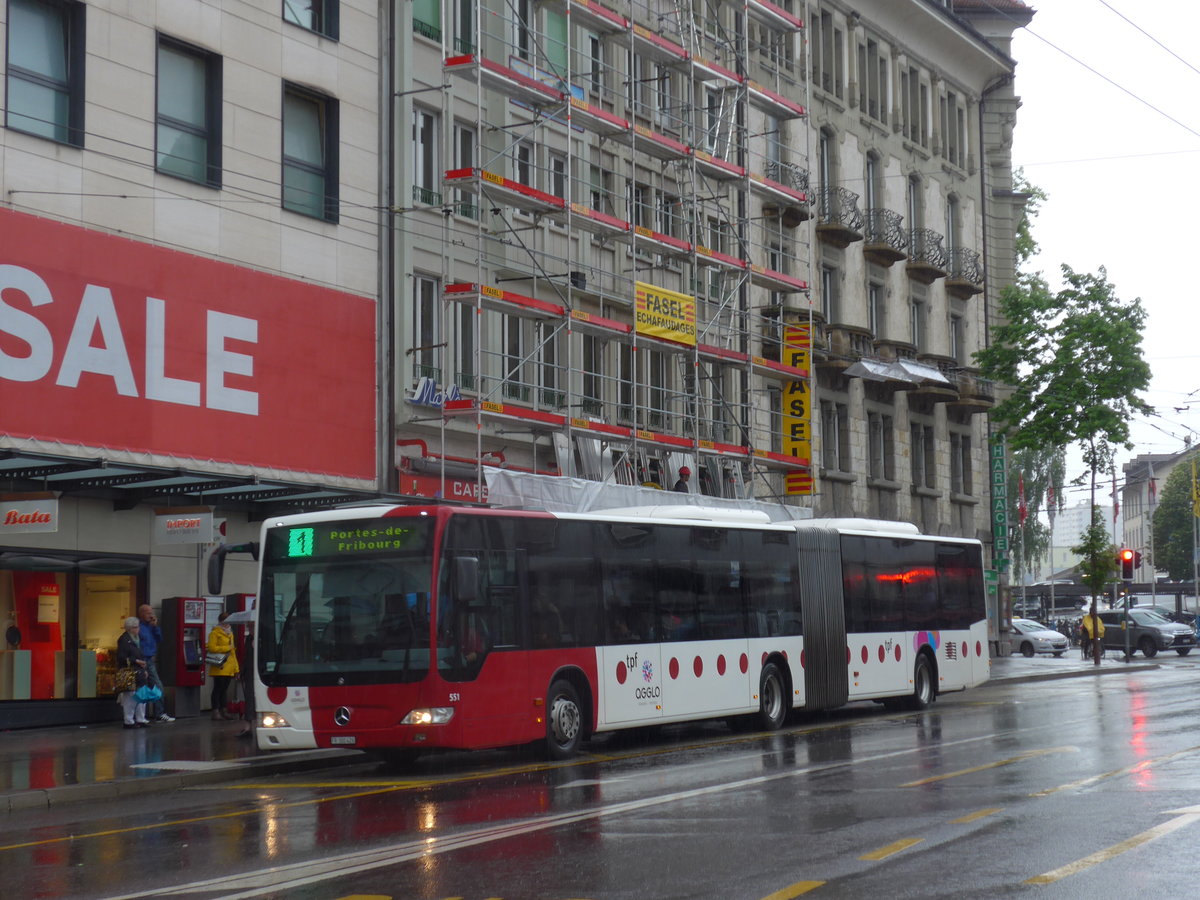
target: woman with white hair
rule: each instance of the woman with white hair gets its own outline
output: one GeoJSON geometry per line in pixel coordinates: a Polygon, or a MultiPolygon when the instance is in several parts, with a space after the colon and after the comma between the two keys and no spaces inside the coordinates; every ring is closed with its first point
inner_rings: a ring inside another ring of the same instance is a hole
{"type": "Polygon", "coordinates": [[[136,691],[139,684],[145,684],[146,679],[145,672],[146,663],[141,650],[139,637],[140,621],[135,615],[124,619],[124,632],[117,641],[118,684],[120,688],[118,697],[123,713],[124,727],[128,729],[147,726],[146,703],[137,700],[136,691]],[[124,676],[124,684],[121,684],[121,669],[131,669],[133,677],[124,676]]]}

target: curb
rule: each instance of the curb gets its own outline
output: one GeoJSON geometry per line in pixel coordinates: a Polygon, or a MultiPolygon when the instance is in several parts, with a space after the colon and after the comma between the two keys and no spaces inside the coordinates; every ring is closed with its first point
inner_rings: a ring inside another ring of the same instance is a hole
{"type": "Polygon", "coordinates": [[[96,801],[111,800],[153,792],[173,791],[196,786],[299,771],[310,771],[347,765],[366,759],[360,751],[327,749],[282,752],[266,757],[255,757],[245,760],[232,761],[219,768],[173,772],[165,774],[118,778],[109,781],[0,793],[0,814],[29,810],[44,810],[69,804],[96,801]]]}
{"type": "Polygon", "coordinates": [[[1115,666],[1096,666],[1060,671],[1054,671],[1041,673],[1017,674],[1011,676],[991,677],[988,683],[1014,683],[1056,680],[1078,677],[1095,676],[1133,672],[1158,670],[1162,667],[1156,663],[1140,663],[1115,666]]]}

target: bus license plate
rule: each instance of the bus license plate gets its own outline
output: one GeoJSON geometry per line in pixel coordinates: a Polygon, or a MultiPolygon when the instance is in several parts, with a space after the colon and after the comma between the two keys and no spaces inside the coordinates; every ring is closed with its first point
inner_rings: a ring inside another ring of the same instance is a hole
{"type": "Polygon", "coordinates": [[[356,736],[331,736],[330,741],[331,745],[351,745],[356,744],[356,736]]]}

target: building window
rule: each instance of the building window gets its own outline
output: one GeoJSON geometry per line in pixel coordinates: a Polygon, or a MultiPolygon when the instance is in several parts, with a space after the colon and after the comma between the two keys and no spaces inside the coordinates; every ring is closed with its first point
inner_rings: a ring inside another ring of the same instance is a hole
{"type": "Polygon", "coordinates": [[[440,43],[442,37],[441,22],[441,0],[414,0],[412,15],[414,33],[440,43]]]}
{"type": "Polygon", "coordinates": [[[961,167],[965,167],[966,133],[966,116],[960,98],[954,91],[947,91],[940,104],[940,123],[944,145],[944,157],[953,164],[961,167]]]}
{"type": "Polygon", "coordinates": [[[283,19],[288,22],[334,40],[338,40],[338,15],[339,9],[337,0],[283,0],[283,19]]]}
{"type": "Polygon", "coordinates": [[[858,50],[859,103],[861,112],[871,118],[884,123],[887,117],[887,97],[888,59],[881,52],[878,42],[873,39],[868,39],[865,44],[860,44],[858,50]]]}
{"type": "Polygon", "coordinates": [[[951,492],[970,496],[973,492],[971,438],[969,434],[954,432],[950,432],[951,454],[951,492]]]}
{"type": "Polygon", "coordinates": [[[957,196],[951,195],[947,197],[946,208],[945,239],[945,246],[948,254],[952,256],[960,246],[960,205],[957,196]]]}
{"type": "Polygon", "coordinates": [[[828,401],[821,401],[821,420],[822,424],[821,441],[822,467],[828,471],[849,472],[851,455],[848,408],[847,404],[828,401]]]}
{"type": "Polygon", "coordinates": [[[534,154],[533,145],[528,141],[522,140],[515,143],[513,149],[513,165],[514,179],[521,184],[530,187],[536,187],[535,177],[534,154]]]}
{"type": "Polygon", "coordinates": [[[934,488],[936,484],[935,451],[932,425],[915,422],[910,425],[912,481],[913,487],[924,488],[934,488]]]}
{"type": "MultiPolygon", "coordinates": [[[[476,133],[474,128],[466,125],[459,124],[455,126],[454,147],[454,168],[459,169],[471,168],[475,166],[476,150],[476,133]]],[[[457,189],[455,202],[456,206],[455,211],[458,215],[477,219],[479,215],[475,192],[463,189],[457,189]]]]}
{"type": "Polygon", "coordinates": [[[338,109],[336,100],[290,85],[285,85],[283,101],[283,207],[295,212],[332,222],[338,221],[338,109]]]}
{"type": "Polygon", "coordinates": [[[599,99],[604,93],[605,87],[604,83],[605,55],[604,45],[598,33],[588,32],[586,40],[587,52],[587,59],[583,68],[587,75],[588,93],[599,99]]]}
{"type": "Polygon", "coordinates": [[[85,6],[81,3],[32,0],[10,0],[8,8],[6,127],[62,143],[82,147],[84,140],[84,112],[85,6]]]}
{"type": "Polygon", "coordinates": [[[441,382],[441,372],[438,363],[438,337],[439,333],[438,316],[439,309],[438,280],[431,276],[413,275],[414,293],[412,304],[412,344],[410,351],[414,366],[414,378],[428,377],[441,382]]]}
{"type": "Polygon", "coordinates": [[[506,397],[525,402],[529,401],[529,389],[524,379],[525,367],[525,344],[524,323],[518,316],[504,315],[503,320],[503,332],[504,350],[503,359],[504,371],[503,375],[504,393],[506,397]]]}
{"type": "Polygon", "coordinates": [[[476,306],[463,303],[458,305],[458,313],[457,318],[458,326],[455,338],[456,370],[456,382],[462,389],[476,389],[475,336],[476,306]]]}
{"type": "Polygon", "coordinates": [[[965,325],[963,315],[951,315],[949,328],[950,348],[950,356],[960,365],[965,365],[966,360],[965,325]]]}
{"type": "Polygon", "coordinates": [[[568,160],[565,154],[555,151],[549,151],[547,157],[550,182],[547,190],[554,196],[566,200],[568,191],[568,160]]]}
{"type": "Polygon", "coordinates": [[[437,190],[439,183],[439,117],[437,113],[418,107],[413,108],[413,203],[420,205],[441,205],[441,193],[437,190]]]}
{"type": "Polygon", "coordinates": [[[822,265],[820,269],[821,304],[822,313],[827,324],[832,324],[837,320],[838,310],[838,297],[840,274],[837,269],[829,265],[822,265]]]}
{"type": "Polygon", "coordinates": [[[871,478],[890,481],[895,480],[894,457],[894,425],[892,416],[879,412],[868,412],[868,436],[869,474],[871,478]]]}
{"type": "MultiPolygon", "coordinates": [[[[604,344],[597,336],[584,334],[582,338],[582,394],[585,401],[590,401],[597,406],[602,399],[602,387],[601,380],[603,375],[604,359],[604,344]]],[[[590,406],[585,406],[585,412],[598,414],[600,409],[590,406]]]]}
{"type": "Polygon", "coordinates": [[[844,97],[844,65],[845,43],[843,30],[835,26],[831,13],[825,11],[812,17],[809,44],[812,53],[811,64],[812,81],[823,90],[841,99],[844,97]]]}
{"type": "Polygon", "coordinates": [[[653,428],[668,428],[667,393],[667,355],[661,351],[650,350],[647,362],[647,382],[648,386],[647,401],[648,411],[647,424],[653,428]]]}
{"type": "Polygon", "coordinates": [[[927,321],[928,312],[926,302],[921,297],[913,296],[910,301],[910,338],[911,342],[919,352],[926,350],[927,321]]]}
{"type": "Polygon", "coordinates": [[[156,115],[156,170],[162,173],[215,187],[221,185],[221,57],[160,37],[158,52],[156,115]]]}
{"type": "Polygon", "coordinates": [[[867,291],[869,326],[873,336],[878,339],[884,336],[881,330],[884,322],[885,310],[884,306],[885,300],[885,288],[883,283],[873,280],[868,282],[867,291]]]}
{"type": "Polygon", "coordinates": [[[517,0],[514,11],[514,43],[518,56],[523,60],[531,60],[532,32],[533,21],[532,16],[532,5],[531,0],[517,0]]]}

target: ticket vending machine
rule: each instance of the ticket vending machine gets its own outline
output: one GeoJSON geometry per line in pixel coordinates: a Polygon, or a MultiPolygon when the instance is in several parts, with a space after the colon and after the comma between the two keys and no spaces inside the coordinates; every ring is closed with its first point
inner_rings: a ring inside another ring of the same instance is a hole
{"type": "Polygon", "coordinates": [[[164,682],[167,711],[178,718],[200,715],[202,689],[205,682],[206,615],[208,604],[207,598],[174,597],[164,599],[161,606],[160,623],[163,634],[163,643],[159,650],[158,671],[164,682]]]}

